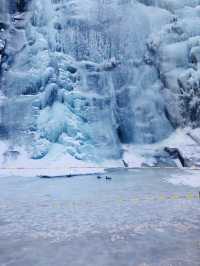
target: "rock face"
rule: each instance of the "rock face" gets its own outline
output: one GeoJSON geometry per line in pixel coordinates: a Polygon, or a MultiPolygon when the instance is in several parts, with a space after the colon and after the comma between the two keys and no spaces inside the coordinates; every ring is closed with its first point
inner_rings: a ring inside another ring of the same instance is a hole
{"type": "Polygon", "coordinates": [[[180,151],[176,148],[173,148],[165,147],[164,150],[166,152],[170,155],[170,157],[174,159],[178,159],[183,167],[188,167],[189,165],[187,161],[183,156],[180,151]]]}
{"type": "Polygon", "coordinates": [[[1,92],[5,99],[0,104],[1,115],[0,128],[4,128],[12,142],[25,145],[31,157],[39,160],[50,152],[52,146],[56,144],[77,159],[88,160],[116,159],[121,157],[123,143],[153,143],[164,139],[173,131],[175,127],[187,125],[198,126],[200,122],[199,117],[199,68],[200,52],[199,48],[200,20],[199,3],[195,0],[160,0],[120,1],[116,0],[108,1],[89,0],[85,1],[75,0],[19,0],[13,1],[5,1],[0,10],[2,17],[0,21],[0,33],[1,85],[1,92]]]}
{"type": "Polygon", "coordinates": [[[0,39],[0,65],[1,65],[3,57],[3,55],[5,48],[6,43],[5,40],[0,39]]]}

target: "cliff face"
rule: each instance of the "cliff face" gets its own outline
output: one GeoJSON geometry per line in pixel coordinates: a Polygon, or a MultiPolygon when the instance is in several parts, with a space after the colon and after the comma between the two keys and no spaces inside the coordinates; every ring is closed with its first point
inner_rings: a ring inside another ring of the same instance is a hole
{"type": "Polygon", "coordinates": [[[0,129],[2,138],[8,138],[13,146],[17,143],[25,146],[32,158],[39,159],[48,154],[54,144],[58,144],[66,152],[79,159],[86,160],[98,160],[121,157],[121,146],[125,143],[136,143],[140,144],[157,142],[167,137],[176,127],[188,125],[199,126],[199,48],[200,22],[199,1],[142,0],[138,1],[126,0],[95,1],[63,0],[33,0],[31,1],[5,1],[1,8],[0,35],[1,85],[1,100],[0,104],[1,112],[0,129]]]}

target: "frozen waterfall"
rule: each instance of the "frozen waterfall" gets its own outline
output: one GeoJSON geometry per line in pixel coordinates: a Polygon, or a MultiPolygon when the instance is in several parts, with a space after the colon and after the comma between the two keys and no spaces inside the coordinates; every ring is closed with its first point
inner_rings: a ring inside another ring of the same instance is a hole
{"type": "Polygon", "coordinates": [[[174,17],[169,9],[163,8],[161,1],[122,1],[112,0],[108,1],[94,0],[81,1],[77,0],[29,0],[23,13],[16,10],[9,11],[9,30],[5,30],[4,36],[7,40],[7,45],[1,69],[1,89],[3,100],[1,104],[1,129],[6,131],[12,145],[19,144],[25,145],[32,158],[38,159],[44,157],[55,143],[64,147],[65,151],[80,160],[100,160],[104,158],[120,158],[122,153],[122,144],[130,143],[154,143],[167,137],[173,130],[172,124],[169,119],[163,94],[164,85],[161,79],[161,74],[156,63],[158,59],[151,51],[147,45],[152,36],[163,29],[165,25],[170,24],[174,17]]]}

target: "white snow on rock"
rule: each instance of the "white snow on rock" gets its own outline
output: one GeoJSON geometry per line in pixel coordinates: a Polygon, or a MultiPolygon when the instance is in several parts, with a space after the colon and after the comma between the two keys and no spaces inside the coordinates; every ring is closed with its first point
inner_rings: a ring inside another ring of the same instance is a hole
{"type": "MultiPolygon", "coordinates": [[[[190,167],[200,169],[200,145],[197,143],[199,134],[199,129],[194,130],[190,128],[186,128],[184,129],[178,129],[166,139],[160,142],[154,144],[142,145],[124,145],[124,152],[123,159],[128,163],[129,167],[137,167],[137,166],[141,167],[143,166],[152,167],[156,165],[156,155],[163,151],[165,147],[173,148],[177,148],[181,153],[185,159],[192,161],[190,167]]],[[[175,160],[174,163],[174,167],[182,167],[179,162],[175,160]]],[[[165,158],[166,166],[168,162],[165,158]]]]}

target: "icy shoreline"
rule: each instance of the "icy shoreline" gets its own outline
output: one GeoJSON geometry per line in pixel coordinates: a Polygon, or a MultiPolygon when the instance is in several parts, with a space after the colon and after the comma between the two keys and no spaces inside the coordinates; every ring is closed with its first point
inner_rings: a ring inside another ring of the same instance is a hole
{"type": "Polygon", "coordinates": [[[167,139],[159,143],[148,145],[124,145],[124,153],[122,158],[118,160],[108,160],[100,162],[89,162],[78,160],[66,153],[62,146],[55,144],[49,154],[42,159],[36,160],[29,158],[29,154],[24,151],[23,148],[16,148],[16,154],[18,151],[19,155],[16,159],[9,157],[5,159],[5,155],[9,148],[9,146],[4,142],[0,144],[0,177],[16,176],[23,176],[27,177],[40,176],[56,177],[63,176],[69,177],[96,174],[102,174],[113,169],[148,169],[152,167],[155,169],[181,169],[186,175],[173,177],[169,180],[174,184],[181,184],[190,185],[196,187],[200,186],[199,162],[200,158],[200,146],[195,141],[199,134],[199,129],[193,130],[189,129],[178,129],[167,139]],[[164,147],[170,147],[179,149],[182,154],[190,161],[190,167],[182,167],[177,159],[172,159],[169,163],[162,153],[164,147]],[[157,160],[164,160],[165,165],[159,164],[157,160]],[[188,133],[193,135],[194,139],[191,138],[188,133]]]}

